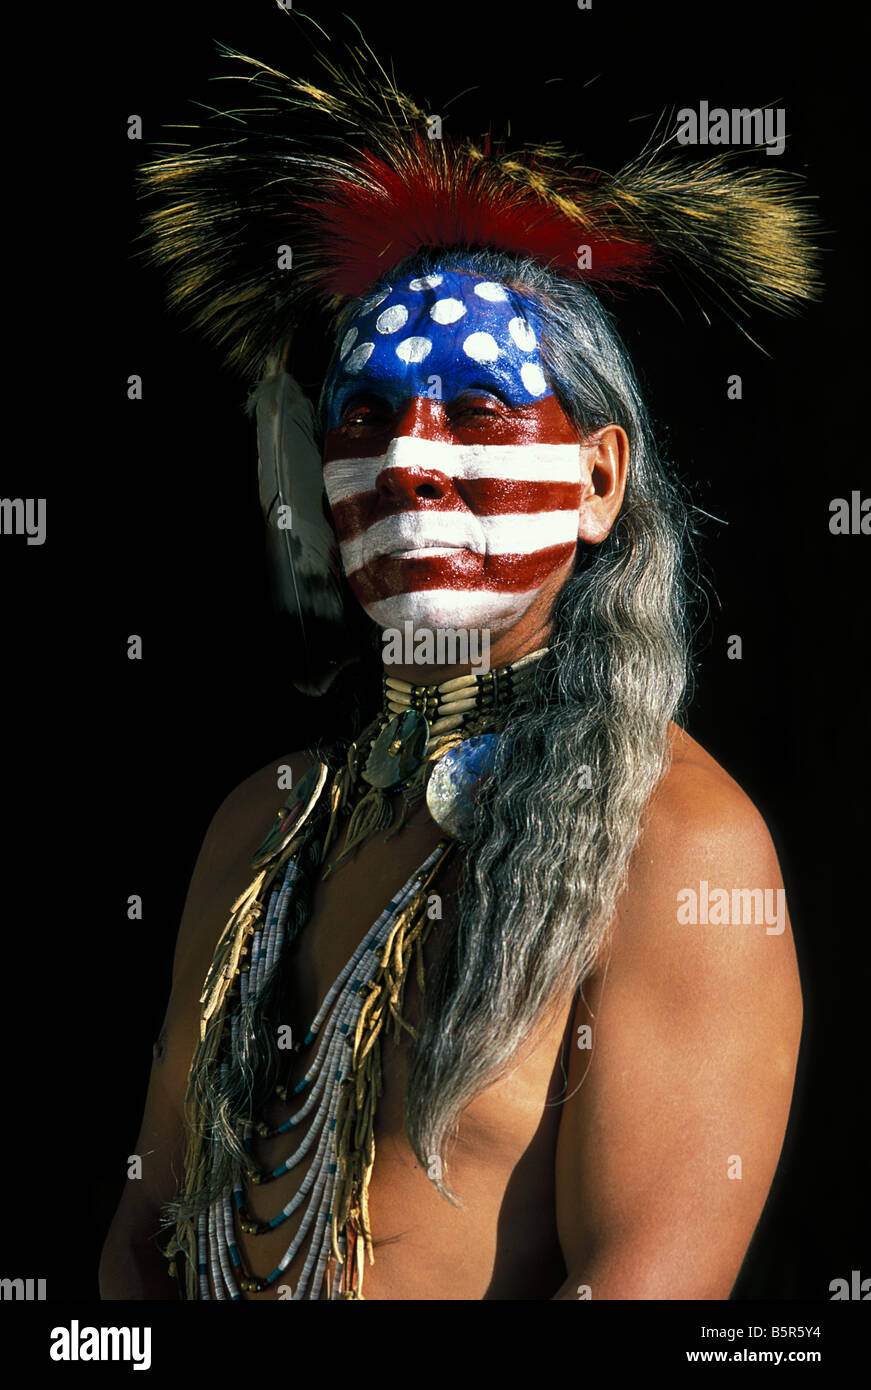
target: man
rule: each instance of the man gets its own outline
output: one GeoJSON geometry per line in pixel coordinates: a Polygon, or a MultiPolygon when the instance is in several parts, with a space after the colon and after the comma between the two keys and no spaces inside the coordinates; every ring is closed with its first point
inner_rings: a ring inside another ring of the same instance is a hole
{"type": "MultiPolygon", "coordinates": [[[[348,587],[369,619],[385,631],[485,633],[495,687],[466,663],[385,665],[385,705],[362,735],[324,763],[294,752],[242,784],[217,812],[197,863],[177,944],[173,986],[136,1149],[149,1156],[141,1182],[128,1186],[104,1248],[100,1279],[104,1297],[175,1297],[155,1241],[164,1204],[171,1203],[177,1234],[170,1247],[189,1297],[430,1299],[727,1298],[767,1195],[786,1127],[801,1026],[800,992],[778,861],[762,819],[730,777],[674,721],[685,688],[680,503],[658,460],[635,378],[610,321],[587,285],[535,257],[494,248],[470,251],[471,235],[397,261],[362,296],[346,293],[321,404],[324,489],[348,587]],[[277,806],[277,766],[287,763],[296,789],[268,840],[259,844],[277,806]],[[281,1029],[296,1043],[288,1066],[281,1029]]],[[[270,390],[290,390],[274,366],[270,390]]]]}

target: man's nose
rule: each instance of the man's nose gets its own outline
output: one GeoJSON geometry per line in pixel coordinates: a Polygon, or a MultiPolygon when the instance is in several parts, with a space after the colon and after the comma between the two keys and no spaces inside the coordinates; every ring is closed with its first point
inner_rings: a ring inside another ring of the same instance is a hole
{"type": "Polygon", "coordinates": [[[405,462],[408,450],[402,448],[403,440],[394,440],[388,451],[386,465],[375,478],[375,490],[381,499],[401,502],[406,505],[410,504],[417,506],[423,501],[441,500],[448,495],[452,487],[452,481],[448,475],[435,468],[423,466],[417,462],[405,462]]]}
{"type": "Polygon", "coordinates": [[[376,478],[374,487],[381,498],[419,505],[421,501],[443,499],[453,486],[450,477],[439,469],[427,465],[422,459],[420,441],[447,444],[440,437],[441,432],[437,415],[438,403],[428,398],[414,397],[408,400],[398,414],[394,426],[393,436],[385,455],[385,465],[376,478]]]}

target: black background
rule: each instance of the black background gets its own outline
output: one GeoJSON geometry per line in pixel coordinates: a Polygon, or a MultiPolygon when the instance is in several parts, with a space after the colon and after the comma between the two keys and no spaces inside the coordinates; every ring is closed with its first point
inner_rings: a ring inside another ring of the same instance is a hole
{"type": "MultiPolygon", "coordinates": [[[[167,995],[174,938],[196,852],[216,806],[243,777],[312,739],[320,711],[288,685],[292,662],[269,606],[256,485],[256,447],[240,384],[163,306],[161,279],[132,260],[133,172],[168,121],[198,119],[187,99],[221,102],[215,39],[293,72],[314,68],[292,22],[269,2],[182,8],[162,0],[80,28],[70,17],[52,31],[53,83],[35,72],[19,142],[35,194],[15,203],[16,259],[28,305],[17,337],[3,495],[47,498],[47,544],[3,537],[5,684],[6,1199],[3,1275],[48,1276],[49,1298],[95,1298],[98,1252],[124,1182],[167,995]],[[129,114],[143,116],[145,141],[126,139],[129,114]],[[126,400],[129,374],[143,376],[144,400],[126,400]],[[127,896],[143,895],[143,921],[127,920],[127,896]],[[127,637],[143,636],[144,660],[127,660],[127,637]]],[[[829,500],[871,490],[865,435],[864,165],[868,147],[859,82],[860,24],[835,6],[635,4],[546,0],[514,9],[477,0],[354,12],[375,52],[394,56],[398,81],[451,128],[501,132],[510,116],[512,140],[556,140],[610,167],[635,152],[660,114],[689,106],[785,106],[789,139],[779,167],[805,172],[826,229],[826,298],[793,321],[758,314],[749,326],[763,353],[719,313],[706,320],[687,298],[680,318],[655,291],[610,302],[645,383],[664,452],[706,513],[699,547],[708,599],[697,641],[697,690],[687,727],[743,786],[765,815],[781,857],[805,990],[806,1020],[796,1104],[774,1193],[735,1296],[827,1300],[830,1280],[871,1264],[861,1236],[867,1151],[865,1029],[868,954],[866,661],[867,537],[829,534],[829,500]],[[743,401],[726,400],[726,377],[742,375],[743,401]],[[743,660],[726,659],[729,634],[743,637],[743,660]]],[[[340,36],[339,7],[310,4],[307,11],[340,36]]]]}

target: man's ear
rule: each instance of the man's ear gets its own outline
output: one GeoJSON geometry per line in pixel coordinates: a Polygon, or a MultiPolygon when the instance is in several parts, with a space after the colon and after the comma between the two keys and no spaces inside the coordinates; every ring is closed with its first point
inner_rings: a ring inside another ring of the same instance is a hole
{"type": "Polygon", "coordinates": [[[580,447],[582,488],[578,534],[579,540],[592,544],[599,544],[607,537],[622,505],[629,464],[629,439],[622,427],[612,424],[595,431],[580,447]]]}

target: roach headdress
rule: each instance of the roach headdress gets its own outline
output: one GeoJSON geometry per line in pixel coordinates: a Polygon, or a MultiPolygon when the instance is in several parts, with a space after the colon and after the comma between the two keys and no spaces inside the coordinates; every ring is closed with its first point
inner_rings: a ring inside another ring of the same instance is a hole
{"type": "Polygon", "coordinates": [[[731,150],[694,163],[665,142],[649,146],[612,175],[553,145],[506,150],[450,134],[438,139],[426,111],[400,90],[365,44],[349,45],[342,70],[322,52],[320,84],[291,76],[223,47],[245,89],[245,106],[211,113],[193,142],[143,166],[140,186],[153,199],[145,230],[150,258],[168,271],[170,298],[256,389],[262,499],[284,604],[300,620],[310,667],[299,688],[324,690],[336,671],[344,602],[334,535],[323,513],[320,461],[311,405],[285,370],[289,346],[295,350],[313,322],[328,329],[344,302],[362,293],[401,260],[424,249],[492,249],[533,258],[560,274],[582,278],[595,289],[657,284],[670,273],[738,316],[757,306],[788,314],[818,294],[813,218],[797,176],[766,168],[742,167],[731,150]],[[579,268],[578,243],[589,248],[585,268],[579,268]]]}

